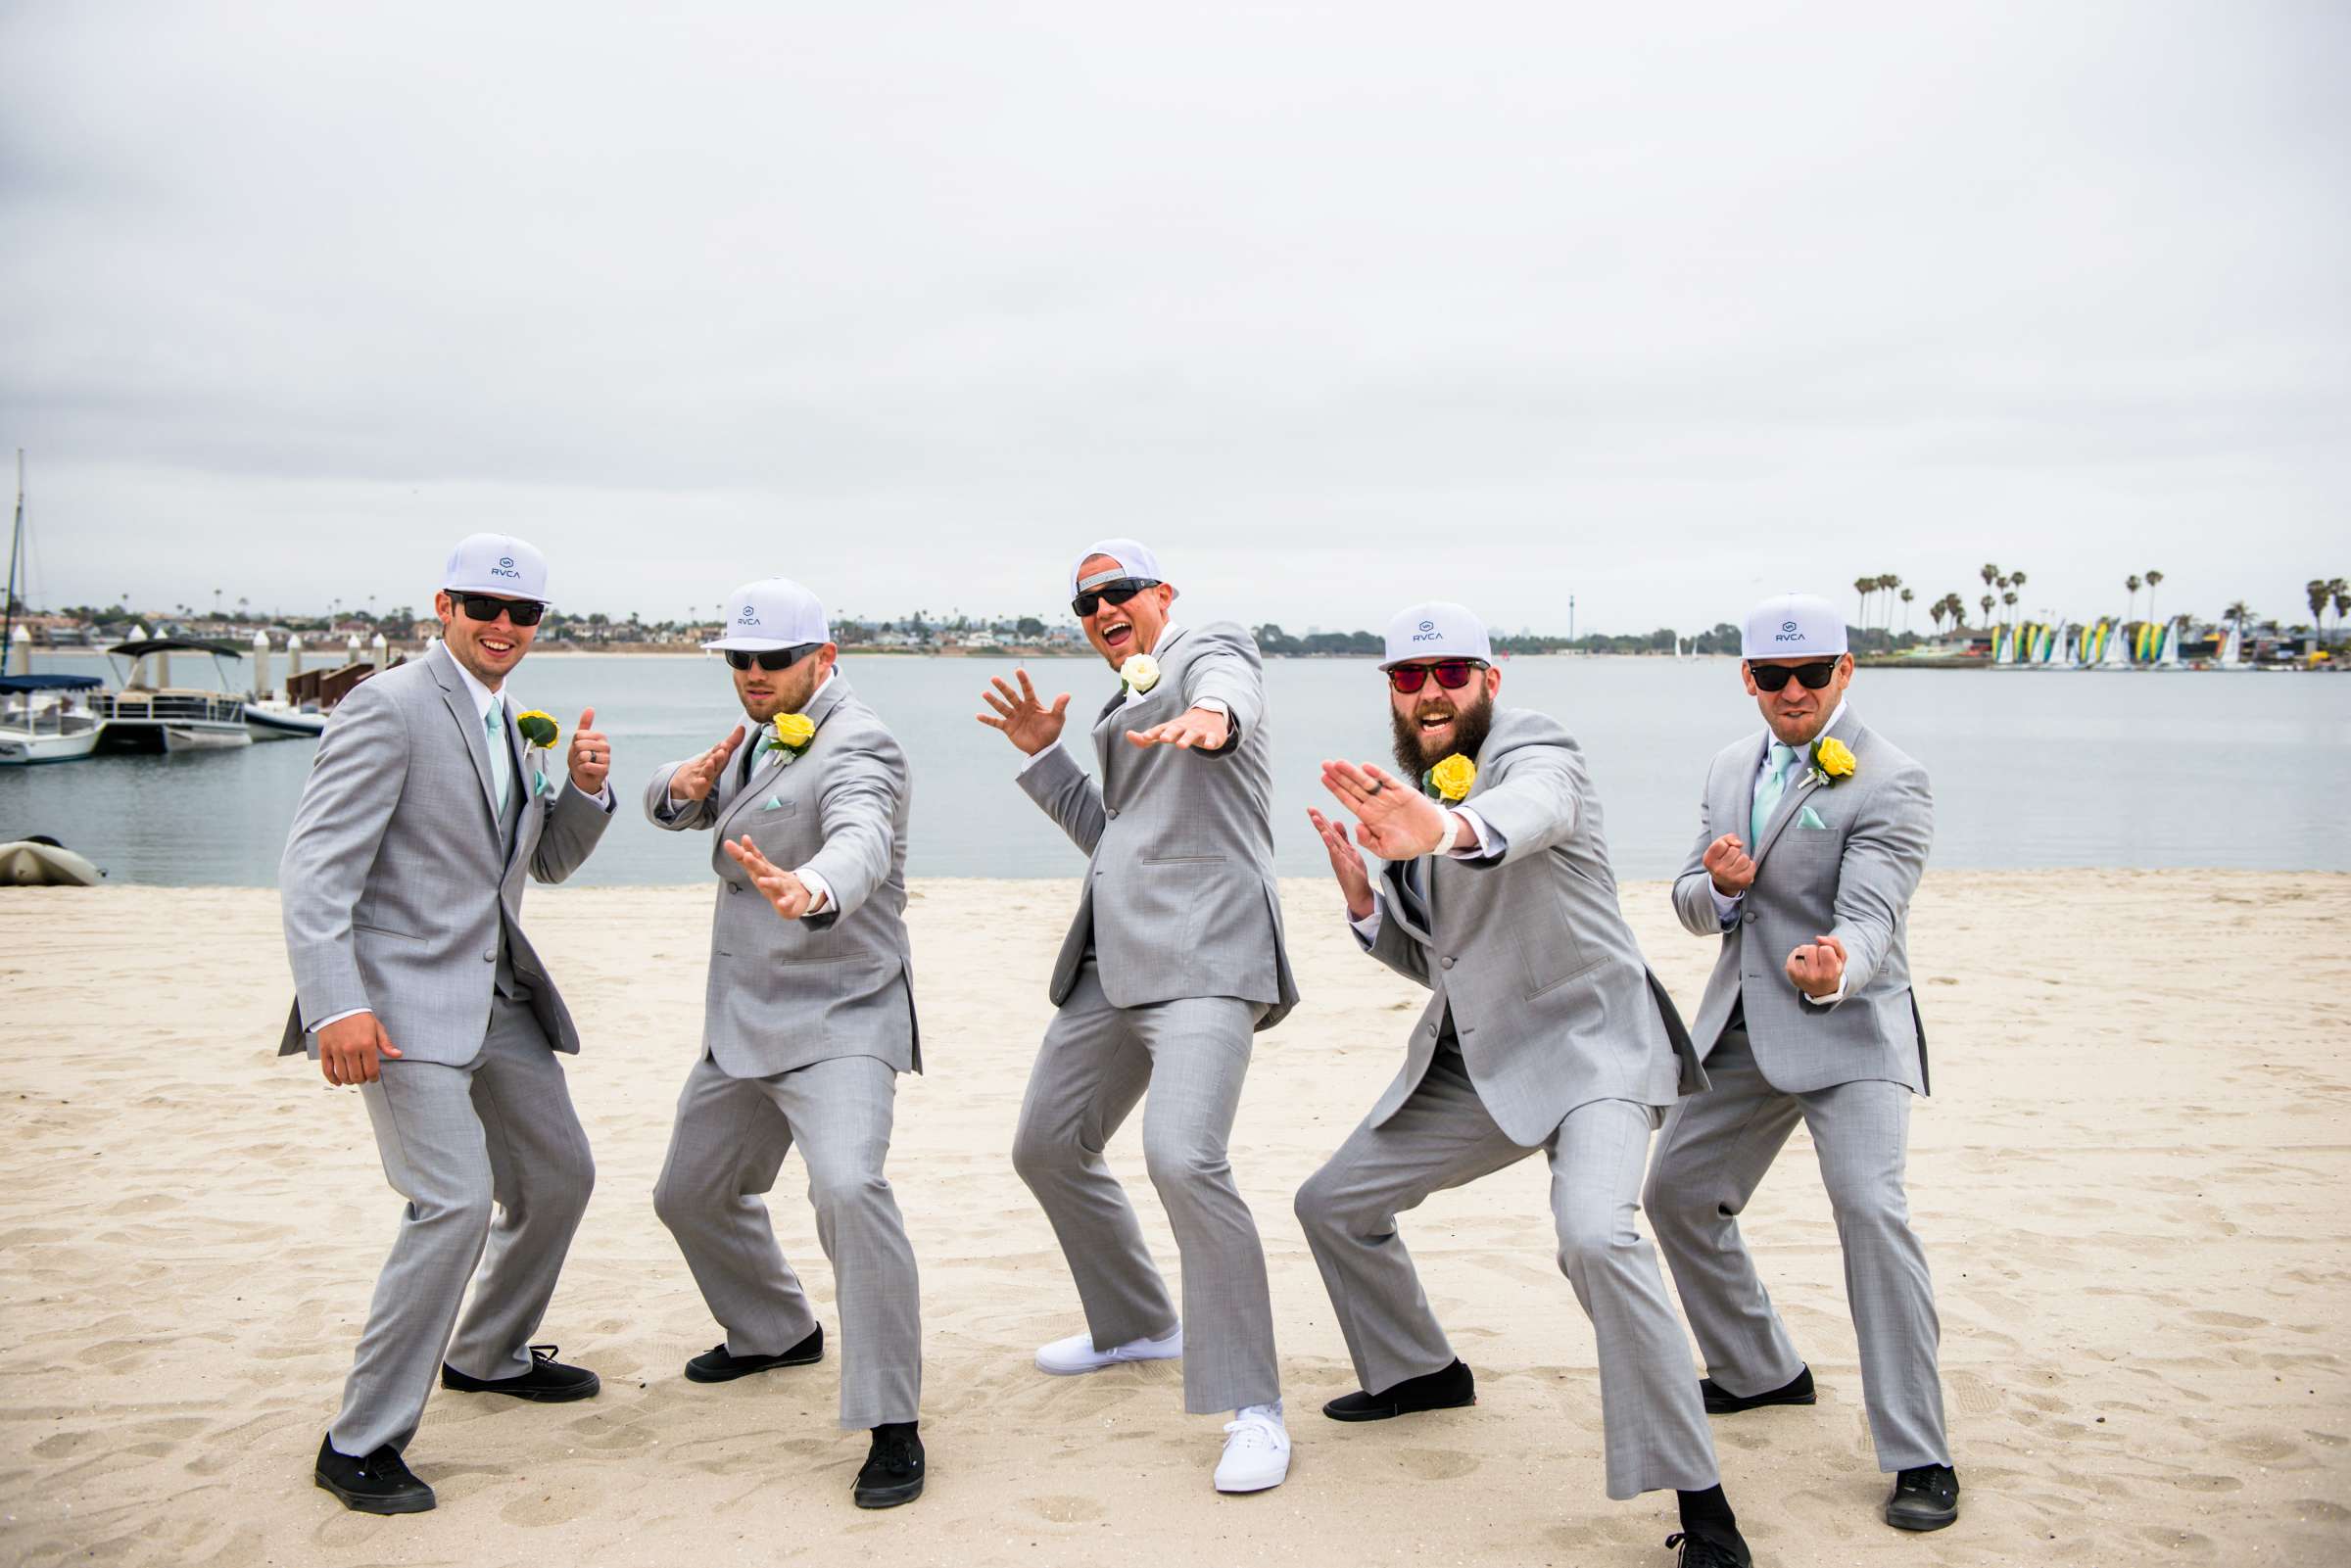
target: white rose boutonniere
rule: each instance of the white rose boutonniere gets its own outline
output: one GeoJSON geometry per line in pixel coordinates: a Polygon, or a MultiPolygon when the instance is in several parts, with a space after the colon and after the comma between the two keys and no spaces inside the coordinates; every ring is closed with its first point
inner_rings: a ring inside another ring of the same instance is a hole
{"type": "Polygon", "coordinates": [[[1138,694],[1150,692],[1161,680],[1161,668],[1149,654],[1134,654],[1125,661],[1120,668],[1123,690],[1130,690],[1138,694]]]}

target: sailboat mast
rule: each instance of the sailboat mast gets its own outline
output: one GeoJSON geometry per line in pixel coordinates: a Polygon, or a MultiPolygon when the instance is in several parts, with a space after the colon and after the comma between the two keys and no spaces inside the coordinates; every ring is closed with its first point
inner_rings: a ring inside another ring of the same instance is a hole
{"type": "Polygon", "coordinates": [[[21,448],[18,452],[19,482],[4,611],[0,613],[0,659],[12,652],[15,630],[14,618],[17,601],[18,574],[24,532],[24,452],[21,448]]]}

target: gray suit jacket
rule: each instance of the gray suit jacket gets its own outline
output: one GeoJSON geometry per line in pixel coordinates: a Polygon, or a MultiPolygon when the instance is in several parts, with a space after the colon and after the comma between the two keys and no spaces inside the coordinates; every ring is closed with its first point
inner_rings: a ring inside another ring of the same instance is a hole
{"type": "Polygon", "coordinates": [[[1728,832],[1750,838],[1753,784],[1769,738],[1767,732],[1744,737],[1716,755],[1708,771],[1698,839],[1672,889],[1676,913],[1692,933],[1720,937],[1721,947],[1694,1030],[1703,1053],[1711,1051],[1739,1002],[1755,1058],[1768,1082],[1785,1093],[1802,1093],[1858,1080],[1892,1080],[1924,1094],[1928,1086],[1925,1039],[1914,998],[1906,953],[1907,909],[1929,854],[1933,825],[1931,790],[1924,768],[1867,727],[1850,711],[1832,733],[1855,754],[1854,776],[1827,787],[1798,772],[1755,846],[1756,875],[1730,928],[1719,920],[1702,856],[1713,839],[1728,832]],[[1784,974],[1789,953],[1824,932],[1837,936],[1847,951],[1845,998],[1830,1008],[1808,1004],[1784,974]],[[1826,825],[1819,829],[1795,826],[1806,806],[1826,825]]]}
{"type": "Polygon", "coordinates": [[[1607,1098],[1662,1106],[1705,1083],[1673,1002],[1647,967],[1621,911],[1603,833],[1602,815],[1577,743],[1555,720],[1529,709],[1498,708],[1464,803],[1507,841],[1502,858],[1473,861],[1427,856],[1411,863],[1419,895],[1407,889],[1405,862],[1381,870],[1384,915],[1369,949],[1376,958],[1434,992],[1410,1040],[1405,1066],[1370,1114],[1379,1125],[1401,1109],[1428,1070],[1448,1008],[1470,1077],[1495,1123],[1516,1144],[1539,1147],[1577,1106],[1607,1098]]]}
{"type": "Polygon", "coordinates": [[[1227,996],[1268,1005],[1257,1028],[1271,1028],[1295,1004],[1298,995],[1286,955],[1273,867],[1269,745],[1260,655],[1252,638],[1236,624],[1217,623],[1180,633],[1157,651],[1162,681],[1130,708],[1115,694],[1093,726],[1099,784],[1061,746],[1044,755],[1019,777],[1022,787],[1090,858],[1080,904],[1057,959],[1048,994],[1057,1007],[1068,1000],[1091,941],[1104,993],[1113,1006],[1133,1007],[1191,997],[1227,996]],[[1210,696],[1226,705],[1233,737],[1219,753],[1133,746],[1125,734],[1166,722],[1210,696]]]}
{"type": "Polygon", "coordinates": [[[711,863],[719,878],[705,1003],[704,1051],[730,1077],[766,1077],[837,1057],[873,1056],[900,1071],[921,1069],[906,927],[904,868],[911,797],[907,762],[891,733],[837,673],[805,710],[818,729],[799,756],[771,752],[744,782],[742,768],[752,739],[729,764],[710,795],[670,815],[669,781],[683,761],[659,767],[647,788],[645,810],[654,825],[668,830],[711,829],[711,863]],[[819,915],[784,920],[721,845],[746,834],[775,865],[790,871],[807,867],[827,882],[833,899],[819,915]]]}
{"type": "Polygon", "coordinates": [[[312,1049],[304,1021],[370,1009],[405,1059],[458,1067],[482,1051],[504,943],[513,977],[556,1050],[577,1052],[580,1038],[552,980],[519,925],[526,876],[559,882],[586,860],[609,823],[609,812],[569,784],[559,752],[531,761],[510,727],[510,789],[520,800],[508,852],[493,806],[487,738],[472,697],[446,647],[437,643],[424,658],[378,674],[359,686],[336,707],[323,732],[279,867],[282,919],[297,993],[281,1042],[281,1056],[312,1049]],[[552,793],[534,785],[534,769],[553,784],[552,793]]]}

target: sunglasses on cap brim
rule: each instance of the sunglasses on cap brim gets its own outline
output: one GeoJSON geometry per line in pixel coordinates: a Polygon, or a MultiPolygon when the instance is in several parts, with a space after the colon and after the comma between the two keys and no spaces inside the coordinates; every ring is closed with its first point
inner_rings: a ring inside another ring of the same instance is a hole
{"type": "Polygon", "coordinates": [[[755,664],[763,671],[780,673],[813,652],[821,644],[802,644],[792,647],[771,650],[753,651],[739,649],[722,649],[726,661],[731,668],[738,671],[747,671],[755,664]]]}
{"type": "Polygon", "coordinates": [[[1778,692],[1785,688],[1792,677],[1799,682],[1805,689],[1820,690],[1827,687],[1836,674],[1840,659],[1830,659],[1798,665],[1748,664],[1749,674],[1758,689],[1767,692],[1778,692]]]}
{"type": "Polygon", "coordinates": [[[1476,671],[1486,668],[1482,661],[1466,659],[1446,659],[1423,664],[1408,664],[1391,667],[1385,672],[1392,689],[1399,693],[1411,694],[1420,691],[1432,674],[1442,689],[1459,689],[1468,685],[1476,671]]]}
{"type": "Polygon", "coordinates": [[[1124,605],[1141,592],[1160,585],[1158,580],[1128,578],[1117,580],[1078,594],[1071,602],[1075,614],[1081,619],[1092,616],[1102,602],[1115,606],[1124,605]]]}
{"type": "Polygon", "coordinates": [[[460,606],[467,617],[478,622],[493,622],[504,612],[515,627],[535,626],[542,618],[547,606],[535,600],[512,599],[486,594],[453,593],[452,597],[460,606]]]}

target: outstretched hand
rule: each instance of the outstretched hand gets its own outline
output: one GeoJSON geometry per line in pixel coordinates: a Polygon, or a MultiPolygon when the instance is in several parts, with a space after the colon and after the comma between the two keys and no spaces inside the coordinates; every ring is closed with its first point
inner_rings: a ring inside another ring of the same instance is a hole
{"type": "Polygon", "coordinates": [[[1040,701],[1025,668],[1017,668],[1018,692],[1001,678],[991,678],[991,689],[983,689],[983,699],[993,712],[976,715],[979,722],[1001,731],[1023,753],[1033,756],[1058,739],[1064,726],[1070,695],[1064,691],[1048,708],[1040,701]]]}
{"type": "Polygon", "coordinates": [[[1444,839],[1445,811],[1415,787],[1401,782],[1376,765],[1324,760],[1320,781],[1340,804],[1359,819],[1355,840],[1386,861],[1407,860],[1431,852],[1444,839]]]}
{"type": "Polygon", "coordinates": [[[1156,745],[1169,745],[1183,749],[1197,748],[1209,752],[1221,751],[1228,742],[1231,731],[1229,717],[1216,709],[1193,707],[1175,719],[1141,732],[1127,731],[1128,740],[1141,749],[1156,745]]]}
{"type": "Polygon", "coordinates": [[[1360,852],[1350,841],[1344,825],[1324,817],[1319,811],[1310,807],[1307,813],[1326,851],[1335,878],[1340,885],[1350,920],[1366,920],[1374,910],[1373,894],[1368,871],[1360,852]]]}
{"type": "Polygon", "coordinates": [[[794,873],[782,870],[769,861],[746,832],[740,840],[722,840],[726,853],[742,866],[759,891],[769,899],[779,915],[788,920],[796,920],[810,912],[814,900],[811,892],[794,873]]]}
{"type": "Polygon", "coordinates": [[[706,799],[723,774],[725,768],[746,736],[745,727],[739,722],[721,742],[676,769],[671,776],[669,793],[673,798],[684,801],[698,801],[706,799]]]}

